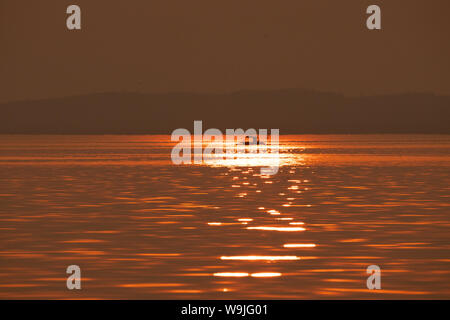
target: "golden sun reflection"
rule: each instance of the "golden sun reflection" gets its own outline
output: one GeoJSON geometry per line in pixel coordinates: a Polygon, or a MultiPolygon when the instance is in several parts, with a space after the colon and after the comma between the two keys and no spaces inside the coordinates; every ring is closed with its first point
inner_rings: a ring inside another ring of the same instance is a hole
{"type": "Polygon", "coordinates": [[[219,226],[223,224],[220,222],[208,222],[207,224],[211,226],[219,226]]]}
{"type": "Polygon", "coordinates": [[[124,284],[118,285],[118,287],[129,288],[146,288],[165,287],[177,287],[184,286],[187,284],[179,283],[137,283],[135,284],[124,284]]]}
{"type": "Polygon", "coordinates": [[[238,154],[235,154],[235,158],[226,158],[228,155],[224,154],[215,158],[206,159],[204,160],[205,164],[212,166],[241,167],[277,167],[281,165],[285,165],[289,164],[289,158],[280,154],[272,153],[274,154],[268,153],[265,154],[261,153],[242,153],[238,154]]]}
{"type": "Polygon", "coordinates": [[[316,244],[284,244],[284,246],[282,247],[289,248],[311,248],[316,247],[316,244]]]}
{"type": "MultiPolygon", "coordinates": [[[[277,167],[289,165],[293,165],[297,163],[301,163],[303,159],[297,154],[291,152],[295,146],[282,145],[276,146],[267,145],[268,149],[255,146],[236,146],[234,142],[229,145],[236,151],[231,153],[223,152],[214,153],[207,156],[204,155],[204,163],[209,166],[236,167],[277,167]]],[[[225,142],[225,150],[228,144],[225,142]]],[[[221,144],[218,145],[220,151],[221,144]]]]}
{"type": "Polygon", "coordinates": [[[170,158],[173,142],[169,136],[136,136],[114,135],[101,138],[76,136],[22,137],[23,145],[0,145],[2,155],[14,154],[14,163],[1,155],[8,169],[1,177],[7,182],[0,185],[0,230],[6,241],[0,242],[1,279],[0,298],[29,299],[58,299],[71,298],[65,290],[65,266],[74,264],[85,265],[86,289],[76,295],[82,299],[120,299],[129,296],[134,299],[319,299],[323,298],[364,299],[373,297],[383,299],[440,299],[449,297],[450,262],[447,228],[450,224],[448,212],[448,178],[450,137],[419,137],[395,139],[385,135],[375,138],[367,135],[355,136],[281,136],[279,171],[274,175],[262,170],[272,159],[253,153],[238,155],[232,160],[216,159],[192,165],[175,165],[170,158]],[[382,291],[366,289],[368,265],[379,265],[382,269],[382,291]],[[44,154],[49,160],[33,161],[31,151],[44,154]],[[303,140],[308,150],[299,154],[303,140]],[[424,158],[435,157],[433,162],[424,158]],[[69,160],[76,155],[78,160],[69,160]]]}
{"type": "Polygon", "coordinates": [[[217,277],[248,277],[249,275],[249,273],[239,272],[220,272],[212,274],[217,277]]]}
{"type": "Polygon", "coordinates": [[[252,230],[259,230],[274,231],[291,232],[300,231],[304,231],[307,229],[300,227],[265,227],[259,226],[261,227],[247,227],[247,229],[252,230]]]}
{"type": "Polygon", "coordinates": [[[243,272],[217,272],[219,273],[214,273],[213,276],[220,277],[249,277],[249,276],[257,278],[259,278],[280,277],[282,274],[278,272],[265,272],[251,273],[251,274],[243,272]]]}
{"type": "Polygon", "coordinates": [[[252,272],[251,277],[279,277],[283,274],[276,272],[262,272],[260,273],[253,273],[252,272]]]}
{"type": "Polygon", "coordinates": [[[300,257],[294,256],[261,256],[251,255],[249,256],[221,256],[220,259],[223,260],[247,260],[251,261],[264,260],[274,261],[279,260],[300,260],[300,257]]]}

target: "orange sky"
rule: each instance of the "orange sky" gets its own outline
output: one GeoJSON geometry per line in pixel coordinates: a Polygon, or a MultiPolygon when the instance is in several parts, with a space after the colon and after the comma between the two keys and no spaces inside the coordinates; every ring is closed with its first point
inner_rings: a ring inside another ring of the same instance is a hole
{"type": "Polygon", "coordinates": [[[449,0],[343,1],[329,0],[257,0],[190,0],[129,0],[125,1],[49,0],[32,1],[0,0],[1,27],[0,34],[0,102],[36,98],[45,98],[106,91],[120,91],[162,92],[175,91],[202,92],[225,92],[246,89],[300,88],[339,92],[352,95],[382,93],[427,91],[450,94],[450,41],[448,41],[450,4],[449,0]],[[79,4],[83,11],[83,30],[74,32],[65,28],[65,10],[68,4],[79,4]],[[382,9],[382,31],[368,31],[365,26],[365,9],[370,4],[379,4],[382,9]]]}

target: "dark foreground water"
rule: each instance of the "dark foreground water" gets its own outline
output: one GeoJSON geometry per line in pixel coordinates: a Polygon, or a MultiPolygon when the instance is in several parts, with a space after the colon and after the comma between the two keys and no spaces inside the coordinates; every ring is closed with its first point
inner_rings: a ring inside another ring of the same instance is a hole
{"type": "Polygon", "coordinates": [[[412,135],[300,135],[281,137],[281,167],[275,176],[261,176],[257,161],[218,161],[204,165],[173,166],[170,159],[172,144],[169,136],[0,136],[0,298],[125,298],[130,299],[277,298],[299,299],[370,298],[394,299],[405,298],[450,298],[450,136],[412,135]],[[77,264],[82,269],[82,291],[69,291],[66,287],[66,267],[77,264]],[[382,290],[369,291],[366,286],[368,265],[380,265],[382,290]]]}

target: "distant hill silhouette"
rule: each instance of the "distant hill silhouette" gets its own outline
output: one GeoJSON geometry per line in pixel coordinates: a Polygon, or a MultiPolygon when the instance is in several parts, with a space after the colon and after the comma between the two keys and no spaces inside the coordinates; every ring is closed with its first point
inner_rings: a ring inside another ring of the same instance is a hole
{"type": "Polygon", "coordinates": [[[436,133],[450,134],[450,96],[439,96],[431,94],[407,94],[364,97],[348,97],[336,94],[296,90],[272,91],[245,91],[227,94],[198,94],[182,93],[160,94],[120,93],[106,93],[45,100],[16,102],[0,104],[0,133],[41,134],[170,134],[175,128],[188,128],[192,133],[194,120],[203,120],[204,129],[217,128],[224,130],[228,128],[279,128],[281,134],[294,133],[436,133]]]}

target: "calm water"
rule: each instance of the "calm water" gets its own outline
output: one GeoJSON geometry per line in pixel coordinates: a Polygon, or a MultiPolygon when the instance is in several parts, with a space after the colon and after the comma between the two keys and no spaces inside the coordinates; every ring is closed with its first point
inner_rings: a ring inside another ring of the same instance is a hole
{"type": "Polygon", "coordinates": [[[289,299],[380,298],[384,299],[415,298],[450,298],[450,136],[412,135],[300,135],[281,137],[282,166],[276,175],[265,178],[251,162],[239,163],[216,162],[205,165],[176,166],[169,161],[172,144],[169,136],[0,136],[0,298],[135,298],[139,299],[230,298],[285,298],[289,299]],[[66,290],[66,267],[78,264],[82,270],[82,291],[66,290]],[[373,264],[381,266],[382,290],[370,292],[366,286],[366,267],[373,264]]]}

